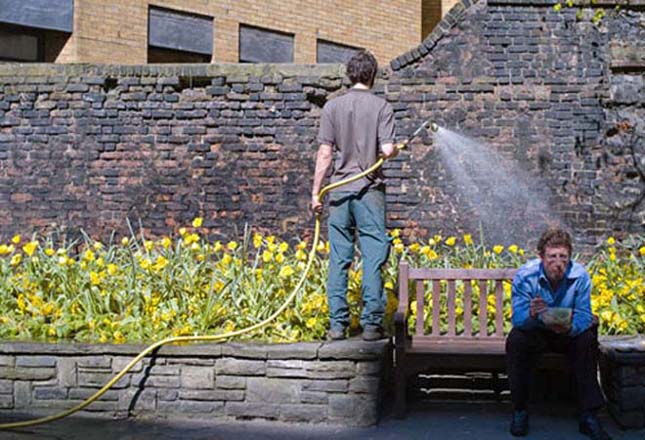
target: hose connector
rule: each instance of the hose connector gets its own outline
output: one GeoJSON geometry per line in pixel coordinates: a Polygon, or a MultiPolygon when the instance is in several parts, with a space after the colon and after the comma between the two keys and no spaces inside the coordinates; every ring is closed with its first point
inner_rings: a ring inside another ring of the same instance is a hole
{"type": "Polygon", "coordinates": [[[431,131],[436,133],[438,131],[439,127],[435,122],[431,122],[429,126],[429,127],[431,131]]]}

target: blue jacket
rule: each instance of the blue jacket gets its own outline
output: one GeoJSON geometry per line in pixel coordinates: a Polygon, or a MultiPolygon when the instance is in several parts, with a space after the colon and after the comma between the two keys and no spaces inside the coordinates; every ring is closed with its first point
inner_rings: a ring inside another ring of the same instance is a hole
{"type": "Polygon", "coordinates": [[[591,289],[591,280],[589,274],[583,266],[571,260],[563,277],[554,293],[544,271],[543,264],[539,258],[528,262],[520,267],[513,280],[512,287],[512,326],[522,329],[527,329],[545,327],[539,316],[535,319],[530,318],[529,309],[531,299],[541,296],[550,307],[565,307],[573,309],[572,325],[569,335],[576,336],[588,329],[592,324],[592,317],[590,297],[591,289]]]}

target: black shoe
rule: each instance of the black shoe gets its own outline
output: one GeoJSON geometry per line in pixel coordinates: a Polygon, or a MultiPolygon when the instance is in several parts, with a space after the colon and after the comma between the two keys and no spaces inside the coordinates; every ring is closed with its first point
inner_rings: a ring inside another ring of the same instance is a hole
{"type": "Polygon", "coordinates": [[[331,329],[327,332],[327,336],[328,340],[337,341],[346,339],[345,330],[346,329],[331,329]]]}
{"type": "Polygon", "coordinates": [[[579,431],[589,437],[593,440],[611,440],[612,438],[604,429],[601,424],[597,417],[593,414],[587,414],[582,416],[579,422],[579,431]]]}
{"type": "Polygon", "coordinates": [[[528,424],[528,412],[525,410],[514,410],[510,427],[510,433],[514,436],[527,436],[529,427],[528,424]]]}
{"type": "Polygon", "coordinates": [[[384,333],[382,328],[377,326],[366,326],[363,331],[362,335],[362,339],[366,341],[374,341],[379,340],[384,338],[384,333]]]}

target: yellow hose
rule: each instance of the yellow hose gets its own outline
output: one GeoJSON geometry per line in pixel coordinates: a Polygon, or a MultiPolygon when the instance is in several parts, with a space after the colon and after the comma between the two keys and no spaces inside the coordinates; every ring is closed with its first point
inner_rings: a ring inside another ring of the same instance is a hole
{"type": "MultiPolygon", "coordinates": [[[[76,406],[54,415],[31,420],[0,424],[0,430],[27,427],[42,424],[61,419],[83,409],[99,398],[135,366],[141,360],[150,353],[162,346],[170,343],[204,341],[218,341],[252,332],[267,325],[281,314],[293,300],[304,283],[316,253],[316,249],[320,236],[320,214],[316,214],[314,236],[306,265],[299,281],[284,303],[271,315],[262,321],[246,328],[218,335],[188,336],[182,336],[166,338],[150,345],[142,351],[124,368],[105,385],[90,397],[76,406]]],[[[359,174],[326,186],[320,191],[318,196],[321,201],[326,193],[334,189],[359,179],[375,171],[384,163],[385,159],[381,156],[374,165],[359,174]]],[[[409,143],[409,139],[399,144],[395,147],[400,150],[409,143]]]]}

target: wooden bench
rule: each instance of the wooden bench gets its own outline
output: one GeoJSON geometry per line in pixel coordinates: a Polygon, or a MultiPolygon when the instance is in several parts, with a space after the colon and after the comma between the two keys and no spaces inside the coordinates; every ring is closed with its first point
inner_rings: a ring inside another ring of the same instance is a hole
{"type": "MultiPolygon", "coordinates": [[[[456,370],[463,371],[491,372],[494,376],[494,383],[498,383],[497,372],[505,371],[504,282],[510,283],[518,269],[441,269],[411,268],[408,263],[401,261],[399,268],[399,305],[394,317],[395,327],[395,401],[394,412],[396,417],[404,417],[406,410],[406,385],[409,378],[425,371],[447,372],[456,370]],[[489,292],[494,292],[494,329],[488,326],[489,292]],[[409,332],[411,314],[410,286],[414,293],[416,316],[413,332],[409,332]],[[432,314],[427,317],[424,312],[426,305],[431,306],[432,314]],[[441,323],[442,312],[447,318],[447,323],[441,323]],[[458,301],[462,303],[460,311],[457,306],[458,301]]],[[[551,354],[542,357],[541,364],[550,364],[561,369],[562,361],[561,356],[551,354]]],[[[510,323],[510,304],[506,309],[510,323]]]]}

